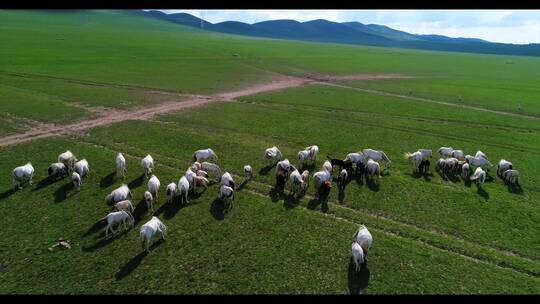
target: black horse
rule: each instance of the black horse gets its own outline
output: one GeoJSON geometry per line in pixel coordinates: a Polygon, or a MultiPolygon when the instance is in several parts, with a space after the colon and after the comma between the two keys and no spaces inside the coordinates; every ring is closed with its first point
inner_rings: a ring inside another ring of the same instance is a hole
{"type": "Polygon", "coordinates": [[[352,162],[345,161],[340,159],[331,158],[331,157],[327,155],[327,158],[330,162],[332,166],[332,167],[337,166],[339,167],[339,171],[340,173],[343,168],[346,169],[349,174],[352,172],[352,162]]]}

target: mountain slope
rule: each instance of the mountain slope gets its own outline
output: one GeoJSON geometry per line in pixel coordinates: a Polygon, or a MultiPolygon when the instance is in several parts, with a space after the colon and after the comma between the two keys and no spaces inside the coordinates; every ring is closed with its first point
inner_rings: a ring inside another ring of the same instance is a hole
{"type": "MultiPolygon", "coordinates": [[[[515,55],[540,56],[540,44],[519,45],[489,42],[481,39],[471,38],[453,38],[440,35],[424,35],[412,34],[381,25],[373,24],[366,25],[359,22],[348,22],[340,23],[319,19],[305,22],[300,22],[293,20],[277,20],[265,21],[251,24],[235,21],[227,21],[214,24],[202,20],[203,29],[218,32],[257,37],[333,43],[341,43],[388,47],[407,48],[430,50],[515,55]]],[[[138,15],[156,18],[193,27],[201,28],[201,19],[186,13],[168,14],[157,11],[137,11],[138,15]]]]}

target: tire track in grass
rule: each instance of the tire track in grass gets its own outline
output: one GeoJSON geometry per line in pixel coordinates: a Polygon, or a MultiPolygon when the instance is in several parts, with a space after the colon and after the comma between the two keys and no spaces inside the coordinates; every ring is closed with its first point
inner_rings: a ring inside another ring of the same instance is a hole
{"type": "Polygon", "coordinates": [[[517,131],[525,133],[528,133],[540,131],[540,128],[532,128],[486,123],[476,123],[471,121],[443,118],[434,118],[421,116],[394,114],[390,114],[379,112],[373,112],[354,109],[344,109],[320,105],[302,104],[294,104],[282,102],[277,102],[264,100],[258,101],[254,101],[247,99],[239,99],[234,101],[236,102],[246,104],[277,105],[289,107],[297,109],[300,108],[309,108],[314,111],[324,111],[342,113],[356,113],[366,115],[376,115],[384,117],[413,120],[416,121],[438,123],[443,122],[449,124],[453,124],[463,126],[497,129],[508,131],[517,131]]]}
{"type": "MultiPolygon", "coordinates": [[[[434,249],[441,252],[453,254],[471,261],[497,267],[501,269],[509,270],[517,272],[537,278],[540,277],[540,273],[521,269],[519,268],[504,266],[476,257],[446,248],[442,248],[419,238],[412,237],[393,232],[387,229],[370,226],[370,230],[389,235],[403,240],[412,241],[424,246],[434,249]]],[[[319,214],[333,219],[351,224],[357,227],[366,223],[365,222],[355,221],[330,213],[320,212],[319,214]]],[[[268,198],[269,196],[251,189],[247,189],[248,192],[261,197],[268,198]]],[[[303,209],[308,210],[310,209],[303,206],[302,206],[303,209]]]]}
{"type": "Polygon", "coordinates": [[[381,95],[389,96],[418,101],[432,103],[452,107],[462,108],[472,110],[492,113],[501,115],[510,116],[534,120],[540,120],[540,117],[504,111],[496,110],[475,106],[462,104],[458,104],[425,98],[412,96],[402,95],[400,94],[377,90],[360,88],[345,85],[323,81],[316,82],[314,83],[318,84],[336,87],[357,91],[366,92],[381,95]]]}
{"type": "MultiPolygon", "coordinates": [[[[404,223],[378,214],[374,214],[368,210],[345,207],[334,201],[327,201],[334,208],[330,213],[326,212],[321,213],[355,223],[368,223],[370,227],[377,229],[385,233],[395,235],[402,238],[417,241],[431,247],[447,252],[457,254],[466,258],[522,273],[536,278],[540,277],[540,263],[528,257],[523,256],[516,253],[484,245],[476,244],[466,240],[439,232],[425,229],[408,223],[404,223]]],[[[259,189],[263,188],[272,190],[273,186],[259,181],[251,180],[246,188],[249,191],[255,192],[266,197],[270,196],[259,189]],[[256,187],[250,186],[253,184],[257,185],[256,187]]],[[[179,161],[181,160],[151,152],[161,161],[155,166],[161,166],[172,170],[176,170],[181,173],[182,169],[175,167],[164,162],[160,159],[179,161]]],[[[97,148],[106,149],[112,152],[118,152],[115,149],[105,145],[92,142],[82,141],[78,141],[97,148]]],[[[299,202],[297,206],[308,209],[304,201],[306,198],[313,199],[312,195],[305,195],[301,200],[304,204],[299,202]]],[[[139,156],[129,153],[123,153],[125,156],[139,160],[143,157],[144,152],[139,156]]],[[[231,173],[234,177],[243,179],[243,177],[237,174],[231,173]]],[[[128,147],[132,150],[141,150],[136,147],[128,147]]],[[[126,145],[122,145],[125,151],[126,145]]]]}
{"type": "MultiPolygon", "coordinates": [[[[464,141],[477,144],[479,143],[487,146],[491,146],[499,148],[521,152],[540,154],[540,149],[536,149],[532,148],[515,146],[511,147],[507,145],[494,143],[495,142],[484,141],[476,139],[470,139],[462,137],[445,134],[439,134],[435,135],[431,132],[421,129],[401,126],[399,127],[377,124],[366,120],[352,119],[344,117],[340,117],[337,119],[329,118],[327,115],[314,113],[307,113],[303,111],[295,109],[288,112],[295,112],[301,114],[311,115],[320,119],[324,119],[330,121],[338,120],[344,122],[361,125],[367,125],[371,127],[386,129],[403,132],[408,132],[436,138],[444,138],[459,141],[464,141]]],[[[246,104],[250,104],[250,103],[268,108],[268,109],[275,110],[276,105],[269,103],[258,103],[234,101],[233,102],[246,104]]]]}

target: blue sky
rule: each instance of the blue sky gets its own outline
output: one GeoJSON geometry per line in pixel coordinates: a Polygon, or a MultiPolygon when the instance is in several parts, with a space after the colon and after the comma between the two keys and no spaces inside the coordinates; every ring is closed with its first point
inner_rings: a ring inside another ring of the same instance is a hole
{"type": "Polygon", "coordinates": [[[160,10],[167,13],[185,12],[199,17],[202,11],[206,20],[213,23],[232,20],[250,23],[279,19],[293,19],[301,22],[316,19],[325,19],[338,22],[356,21],[367,24],[373,23],[385,25],[396,29],[418,34],[436,34],[454,37],[478,38],[494,42],[523,44],[532,43],[540,43],[540,10],[203,10],[160,10]]]}

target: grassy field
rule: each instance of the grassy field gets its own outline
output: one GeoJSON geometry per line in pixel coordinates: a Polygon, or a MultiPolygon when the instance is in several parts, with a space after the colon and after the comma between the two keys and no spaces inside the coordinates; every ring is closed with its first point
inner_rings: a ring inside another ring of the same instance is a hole
{"type": "Polygon", "coordinates": [[[0,94],[0,137],[29,130],[37,122],[63,124],[98,117],[102,107],[128,110],[182,98],[181,93],[212,94],[268,82],[274,72],[298,76],[312,72],[328,74],[391,73],[417,76],[413,79],[341,82],[345,87],[311,85],[255,95],[161,116],[148,121],[127,121],[89,130],[77,135],[49,138],[2,148],[0,155],[0,214],[6,223],[0,234],[0,292],[10,294],[73,293],[264,294],[342,294],[349,293],[392,294],[538,294],[540,290],[540,193],[538,173],[540,169],[540,125],[537,119],[483,111],[356,90],[364,88],[532,116],[539,115],[539,58],[432,52],[259,39],[211,33],[120,12],[93,12],[73,13],[0,11],[0,94]],[[383,176],[377,186],[355,177],[341,194],[334,187],[327,202],[314,201],[312,184],[306,196],[299,200],[274,192],[275,169],[263,166],[263,150],[275,144],[294,165],[298,150],[316,143],[322,151],[312,173],[320,167],[326,156],[339,157],[368,147],[385,151],[392,161],[392,172],[383,176]],[[445,180],[434,171],[435,154],[429,177],[415,176],[402,154],[426,147],[435,150],[441,146],[451,146],[472,154],[482,149],[494,165],[502,158],[512,161],[523,177],[521,190],[506,186],[493,170],[482,190],[459,178],[445,180]],[[220,158],[220,166],[233,174],[240,188],[232,209],[226,209],[217,198],[218,185],[214,182],[206,192],[193,196],[186,207],[165,203],[165,187],[171,182],[177,183],[191,162],[194,150],[212,147],[220,158]],[[153,245],[151,254],[141,253],[139,229],[151,216],[142,199],[146,184],[139,160],[149,152],[154,157],[161,188],[155,214],[169,227],[168,238],[153,245]],[[134,229],[106,239],[100,221],[110,210],[103,198],[124,182],[133,190],[136,224],[134,229]],[[77,193],[66,178],[52,183],[46,178],[47,168],[66,148],[90,162],[90,173],[77,193]],[[375,238],[368,265],[355,275],[349,261],[351,237],[361,223],[367,226],[375,238]],[[34,183],[17,192],[11,185],[10,170],[31,160],[36,170],[34,183]],[[117,152],[123,152],[129,164],[126,180],[114,177],[114,159],[117,152]],[[46,251],[60,236],[74,241],[72,250],[46,251]],[[253,181],[243,182],[243,165],[252,164],[255,174],[253,181]]]}

